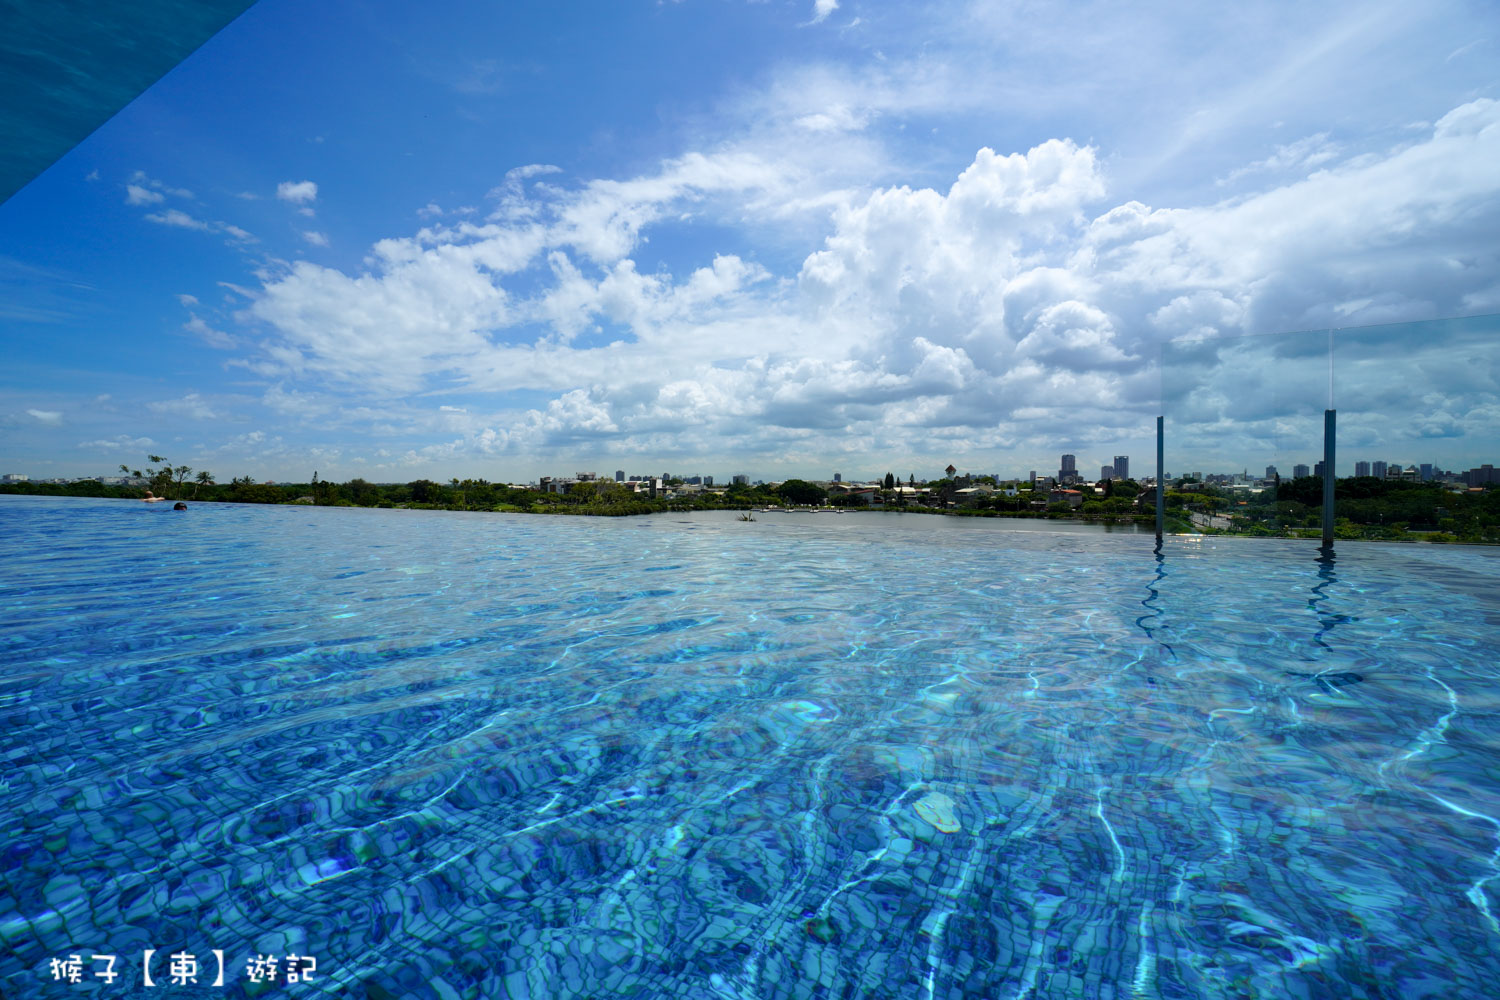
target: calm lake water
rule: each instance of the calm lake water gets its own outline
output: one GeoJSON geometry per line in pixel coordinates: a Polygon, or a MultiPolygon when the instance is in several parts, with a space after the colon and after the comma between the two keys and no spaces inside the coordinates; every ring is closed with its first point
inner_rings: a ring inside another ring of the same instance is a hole
{"type": "Polygon", "coordinates": [[[0,996],[150,995],[144,965],[163,996],[700,997],[1494,997],[1500,961],[1500,552],[1474,548],[1353,543],[1326,560],[1311,542],[1171,537],[1158,555],[1149,534],[1038,522],[903,515],[668,515],[615,519],[196,504],[185,514],[128,501],[0,497],[0,996]],[[76,955],[82,983],[59,982],[76,955]]]}

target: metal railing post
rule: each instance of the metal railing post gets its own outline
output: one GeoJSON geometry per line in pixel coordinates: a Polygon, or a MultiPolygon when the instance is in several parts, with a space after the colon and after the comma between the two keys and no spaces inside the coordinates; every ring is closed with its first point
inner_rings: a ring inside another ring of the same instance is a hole
{"type": "Polygon", "coordinates": [[[1336,410],[1330,408],[1325,411],[1323,477],[1322,545],[1326,547],[1332,547],[1334,539],[1336,427],[1336,410]]]}
{"type": "Polygon", "coordinates": [[[1164,530],[1165,498],[1164,451],[1164,416],[1158,416],[1156,423],[1156,494],[1155,517],[1156,539],[1159,544],[1163,538],[1164,530]]]}

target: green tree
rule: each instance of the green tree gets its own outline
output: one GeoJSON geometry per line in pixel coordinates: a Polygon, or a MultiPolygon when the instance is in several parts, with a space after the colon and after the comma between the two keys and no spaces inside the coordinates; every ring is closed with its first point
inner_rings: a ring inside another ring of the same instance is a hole
{"type": "Polygon", "coordinates": [[[379,501],[379,488],[362,478],[355,478],[344,484],[343,489],[348,498],[357,505],[368,505],[379,501]]]}
{"type": "Polygon", "coordinates": [[[215,481],[215,476],[210,472],[206,470],[199,472],[196,478],[196,483],[193,496],[196,501],[199,489],[204,486],[214,485],[215,481]]]}
{"type": "Polygon", "coordinates": [[[776,490],[777,494],[795,504],[820,504],[827,500],[828,494],[826,490],[806,481],[798,479],[791,479],[782,483],[776,490]]]}
{"type": "Polygon", "coordinates": [[[889,470],[884,477],[883,486],[885,490],[891,490],[895,488],[895,479],[892,473],[889,470]]]}

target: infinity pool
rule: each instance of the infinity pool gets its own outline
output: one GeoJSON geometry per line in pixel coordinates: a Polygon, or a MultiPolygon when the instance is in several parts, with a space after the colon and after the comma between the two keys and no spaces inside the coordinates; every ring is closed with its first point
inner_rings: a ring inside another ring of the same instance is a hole
{"type": "Polygon", "coordinates": [[[694,998],[1495,997],[1500,965],[1500,553],[1486,549],[1352,543],[1325,560],[1312,542],[1172,538],[1156,556],[1150,535],[1023,522],[896,515],[674,515],[613,519],[196,504],[183,514],[131,502],[0,497],[0,995],[694,998]]]}

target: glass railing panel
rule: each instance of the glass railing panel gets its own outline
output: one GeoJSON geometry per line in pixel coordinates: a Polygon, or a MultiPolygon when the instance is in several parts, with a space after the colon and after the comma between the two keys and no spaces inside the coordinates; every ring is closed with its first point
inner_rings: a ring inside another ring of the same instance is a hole
{"type": "Polygon", "coordinates": [[[1225,531],[1319,536],[1322,512],[1321,470],[1324,418],[1330,395],[1328,330],[1269,335],[1172,341],[1163,348],[1162,372],[1168,482],[1168,531],[1225,531]]]}
{"type": "Polygon", "coordinates": [[[1485,489],[1499,489],[1494,468],[1500,461],[1500,316],[1484,316],[1340,329],[1333,332],[1334,399],[1338,414],[1338,531],[1340,536],[1402,540],[1498,540],[1485,489]]]}

